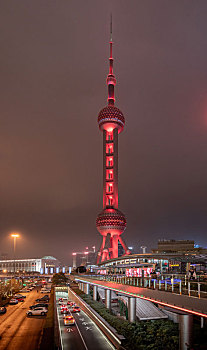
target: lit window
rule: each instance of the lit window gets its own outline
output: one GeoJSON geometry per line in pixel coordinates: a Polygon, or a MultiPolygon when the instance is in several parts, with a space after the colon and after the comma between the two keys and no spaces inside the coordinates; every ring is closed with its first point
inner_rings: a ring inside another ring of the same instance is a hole
{"type": "Polygon", "coordinates": [[[113,157],[106,157],[106,166],[108,167],[112,167],[113,165],[113,157]]]}
{"type": "Polygon", "coordinates": [[[106,144],[106,153],[110,154],[113,153],[113,143],[109,143],[111,144],[106,144]]]}
{"type": "Polygon", "coordinates": [[[107,142],[108,141],[112,141],[113,139],[113,132],[107,132],[106,137],[107,142]]]}
{"type": "Polygon", "coordinates": [[[113,204],[113,198],[111,196],[107,196],[107,204],[108,206],[112,206],[113,204]]]}

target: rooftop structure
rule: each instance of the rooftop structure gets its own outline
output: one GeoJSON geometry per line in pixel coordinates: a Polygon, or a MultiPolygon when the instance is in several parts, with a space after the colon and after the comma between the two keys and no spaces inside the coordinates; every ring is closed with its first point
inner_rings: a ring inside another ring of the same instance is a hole
{"type": "Polygon", "coordinates": [[[178,252],[183,252],[194,251],[194,247],[195,245],[193,240],[176,240],[170,239],[172,240],[167,240],[163,239],[158,241],[158,246],[155,250],[155,248],[152,249],[152,252],[157,253],[166,253],[171,252],[169,253],[178,252]]]}

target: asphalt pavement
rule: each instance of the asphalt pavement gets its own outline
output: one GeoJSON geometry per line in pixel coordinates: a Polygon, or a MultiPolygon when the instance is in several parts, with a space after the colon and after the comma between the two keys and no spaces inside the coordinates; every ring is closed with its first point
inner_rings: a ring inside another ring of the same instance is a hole
{"type": "Polygon", "coordinates": [[[45,321],[45,317],[39,316],[27,317],[26,312],[30,306],[34,304],[36,299],[45,295],[38,292],[38,294],[36,288],[34,290],[28,293],[19,293],[26,296],[25,302],[20,302],[15,305],[8,305],[6,314],[0,316],[0,350],[37,350],[40,339],[42,329],[45,321]]]}
{"type": "MultiPolygon", "coordinates": [[[[61,337],[62,345],[63,350],[115,350],[114,346],[113,346],[102,332],[90,318],[86,313],[81,310],[80,313],[72,313],[75,320],[75,325],[68,326],[64,326],[63,316],[60,312],[60,306],[58,306],[58,317],[61,337]]],[[[68,298],[68,294],[65,292],[56,292],[56,300],[60,297],[64,297],[68,298]]]]}

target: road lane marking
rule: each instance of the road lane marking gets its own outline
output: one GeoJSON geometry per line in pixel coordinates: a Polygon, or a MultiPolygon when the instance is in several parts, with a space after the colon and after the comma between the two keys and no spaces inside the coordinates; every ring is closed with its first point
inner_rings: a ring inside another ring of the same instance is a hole
{"type": "MultiPolygon", "coordinates": [[[[81,333],[77,323],[75,319],[75,316],[74,318],[75,324],[77,328],[78,331],[83,343],[86,350],[88,350],[87,346],[81,333]]],[[[69,312],[72,317],[72,314],[69,308],[69,312]]]]}
{"type": "Polygon", "coordinates": [[[60,335],[61,345],[62,349],[65,349],[63,348],[62,335],[60,325],[59,310],[57,308],[57,301],[56,303],[56,310],[58,318],[59,331],[60,335]]]}
{"type": "Polygon", "coordinates": [[[88,350],[88,349],[82,335],[79,328],[75,319],[74,318],[75,322],[75,323],[81,338],[86,350],[88,350]]]}

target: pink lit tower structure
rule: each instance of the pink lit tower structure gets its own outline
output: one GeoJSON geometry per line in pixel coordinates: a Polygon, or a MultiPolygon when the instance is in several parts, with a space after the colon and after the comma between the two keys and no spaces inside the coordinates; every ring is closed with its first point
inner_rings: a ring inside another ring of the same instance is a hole
{"type": "Polygon", "coordinates": [[[102,245],[98,253],[97,263],[118,257],[118,241],[123,248],[125,254],[131,254],[121,236],[126,227],[126,219],[124,214],[118,210],[118,135],[123,131],[125,123],[125,119],[121,110],[114,106],[115,101],[114,92],[114,88],[116,84],[116,79],[113,72],[112,41],[112,20],[111,23],[111,28],[109,69],[109,73],[107,77],[108,93],[108,105],[101,110],[98,116],[99,129],[103,132],[103,211],[98,216],[96,222],[96,226],[98,230],[103,237],[102,245]]]}

